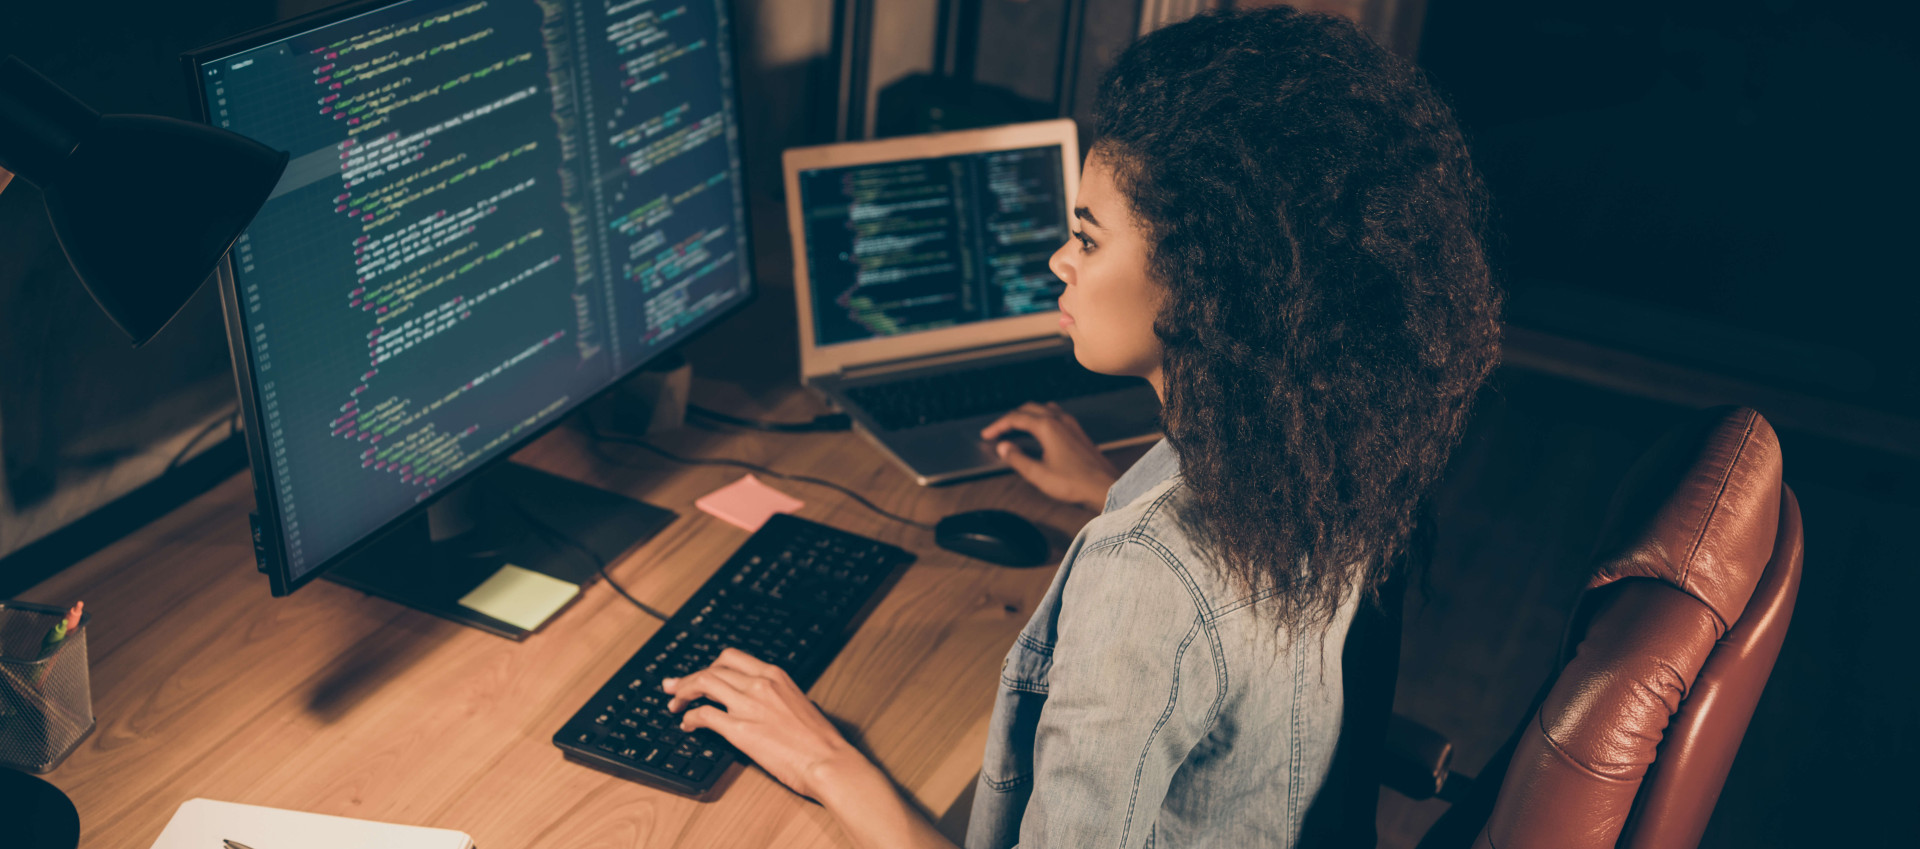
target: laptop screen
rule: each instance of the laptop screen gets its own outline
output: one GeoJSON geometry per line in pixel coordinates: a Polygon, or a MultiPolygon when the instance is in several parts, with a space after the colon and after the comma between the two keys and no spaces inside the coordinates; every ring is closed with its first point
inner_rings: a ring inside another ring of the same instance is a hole
{"type": "Polygon", "coordinates": [[[1048,268],[1048,258],[1068,237],[1069,225],[1061,146],[1046,146],[802,171],[798,174],[816,345],[830,345],[905,334],[1052,310],[1064,284],[1048,268]]]}

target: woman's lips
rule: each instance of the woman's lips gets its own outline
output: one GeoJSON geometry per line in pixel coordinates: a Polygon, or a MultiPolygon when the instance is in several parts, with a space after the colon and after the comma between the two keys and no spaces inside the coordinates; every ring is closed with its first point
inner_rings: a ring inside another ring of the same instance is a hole
{"type": "Polygon", "coordinates": [[[1058,321],[1059,325],[1063,330],[1075,324],[1075,320],[1070,313],[1063,309],[1059,309],[1060,315],[1058,321]]]}

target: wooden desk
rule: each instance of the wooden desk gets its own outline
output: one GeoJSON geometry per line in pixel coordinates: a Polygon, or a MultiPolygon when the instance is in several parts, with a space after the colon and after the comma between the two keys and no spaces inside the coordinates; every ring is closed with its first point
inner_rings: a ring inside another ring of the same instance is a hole
{"type": "MultiPolygon", "coordinates": [[[[625,781],[563,759],[550,736],[660,625],[598,582],[543,631],[518,644],[319,580],[279,600],[254,567],[246,519],[254,498],[244,473],[43,584],[24,598],[54,604],[87,603],[96,731],[49,779],[70,794],[83,819],[82,847],[146,849],[182,800],[200,797],[467,831],[484,849],[837,846],[845,841],[827,813],[748,767],[716,801],[701,803],[625,781]]],[[[810,693],[928,812],[942,813],[977,773],[1000,661],[1051,578],[1052,568],[1012,571],[935,548],[930,533],[884,520],[829,489],[770,481],[807,502],[800,515],[897,544],[921,555],[810,693]]],[[[569,423],[520,452],[517,460],[681,512],[679,520],[612,566],[612,574],[637,597],[670,611],[683,603],[748,535],[692,507],[692,500],[740,476],[736,469],[674,466],[630,446],[597,445],[569,423]]],[[[1010,476],[923,490],[855,434],[770,435],[685,429],[657,440],[666,447],[701,457],[729,456],[840,481],[890,510],[930,522],[959,509],[1014,509],[1057,533],[1056,550],[1091,514],[1053,503],[1010,476]]],[[[796,389],[780,389],[757,398],[786,419],[809,416],[821,409],[796,389]]],[[[730,384],[696,381],[695,398],[730,409],[761,408],[730,384]]]]}

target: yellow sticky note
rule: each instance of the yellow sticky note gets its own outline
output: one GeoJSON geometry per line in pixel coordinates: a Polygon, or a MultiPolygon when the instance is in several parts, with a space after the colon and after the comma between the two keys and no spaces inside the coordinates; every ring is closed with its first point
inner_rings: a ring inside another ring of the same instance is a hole
{"type": "Polygon", "coordinates": [[[581,589],[575,584],[510,564],[505,564],[491,577],[458,601],[463,606],[532,632],[578,594],[581,589]]]}

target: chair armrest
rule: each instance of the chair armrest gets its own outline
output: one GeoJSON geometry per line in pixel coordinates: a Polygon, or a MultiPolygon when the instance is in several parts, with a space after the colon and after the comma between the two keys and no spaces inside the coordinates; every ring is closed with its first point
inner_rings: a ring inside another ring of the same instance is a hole
{"type": "Polygon", "coordinates": [[[1450,770],[1454,752],[1451,742],[1443,735],[1412,719],[1395,713],[1390,719],[1381,752],[1381,784],[1415,800],[1439,797],[1450,802],[1462,797],[1471,784],[1471,780],[1450,770]]]}

